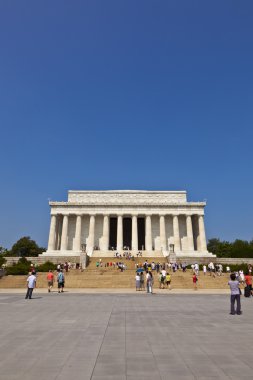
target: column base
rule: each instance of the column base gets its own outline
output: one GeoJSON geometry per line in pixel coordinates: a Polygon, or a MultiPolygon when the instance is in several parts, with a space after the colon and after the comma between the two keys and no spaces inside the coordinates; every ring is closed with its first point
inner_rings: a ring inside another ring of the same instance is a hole
{"type": "Polygon", "coordinates": [[[83,252],[80,250],[81,251],[64,250],[46,250],[48,251],[44,252],[40,255],[38,256],[45,257],[49,256],[54,257],[72,257],[81,256],[79,255],[83,252]]]}
{"type": "Polygon", "coordinates": [[[209,258],[214,258],[217,256],[207,251],[176,251],[175,254],[177,258],[185,257],[200,258],[202,257],[206,258],[211,257],[209,258]]]}

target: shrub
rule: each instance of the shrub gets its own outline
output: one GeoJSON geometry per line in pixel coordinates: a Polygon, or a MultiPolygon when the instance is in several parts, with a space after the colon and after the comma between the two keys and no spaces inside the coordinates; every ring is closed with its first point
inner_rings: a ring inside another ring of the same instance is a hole
{"type": "Polygon", "coordinates": [[[50,270],[56,270],[56,264],[53,263],[49,261],[48,261],[43,264],[42,264],[37,267],[36,266],[36,271],[41,272],[48,272],[50,270]]]}
{"type": "Polygon", "coordinates": [[[31,262],[24,258],[25,257],[19,259],[18,263],[16,263],[11,266],[6,267],[6,274],[9,275],[25,275],[29,273],[31,265],[31,262]]]}
{"type": "Polygon", "coordinates": [[[6,261],[5,257],[1,256],[0,257],[0,267],[1,269],[2,265],[6,263],[6,261]]]}

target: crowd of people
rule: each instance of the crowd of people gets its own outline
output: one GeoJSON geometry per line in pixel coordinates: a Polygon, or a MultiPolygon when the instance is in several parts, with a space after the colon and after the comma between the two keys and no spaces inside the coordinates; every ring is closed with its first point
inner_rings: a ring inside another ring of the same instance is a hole
{"type": "MultiPolygon", "coordinates": [[[[148,294],[153,294],[154,276],[157,276],[160,289],[167,289],[171,290],[172,275],[178,271],[186,272],[189,268],[192,272],[192,278],[193,288],[197,290],[198,279],[200,274],[200,267],[198,263],[191,264],[190,266],[185,263],[177,262],[149,262],[147,259],[143,262],[136,262],[134,263],[136,273],[135,278],[136,291],[142,291],[146,290],[148,294]]],[[[252,283],[252,266],[250,264],[245,272],[241,269],[232,273],[229,266],[225,266],[225,272],[231,276],[228,284],[231,290],[231,314],[241,314],[240,298],[237,294],[241,294],[241,287],[244,288],[244,293],[245,297],[249,297],[253,296],[252,283]],[[237,306],[235,311],[235,302],[237,306]]],[[[56,280],[57,283],[58,293],[64,292],[65,280],[65,275],[72,269],[78,269],[80,267],[70,262],[58,263],[55,275],[51,269],[47,274],[48,292],[50,293],[56,280]]],[[[201,266],[204,276],[208,275],[214,277],[224,275],[224,269],[222,264],[210,262],[201,266]]],[[[30,273],[27,279],[27,292],[25,298],[31,300],[33,291],[36,286],[37,273],[35,264],[31,264],[30,273]]],[[[127,270],[127,265],[122,261],[111,261],[103,263],[101,257],[96,263],[96,268],[105,268],[112,267],[122,272],[127,270]]],[[[132,259],[127,254],[124,259],[132,259]]]]}

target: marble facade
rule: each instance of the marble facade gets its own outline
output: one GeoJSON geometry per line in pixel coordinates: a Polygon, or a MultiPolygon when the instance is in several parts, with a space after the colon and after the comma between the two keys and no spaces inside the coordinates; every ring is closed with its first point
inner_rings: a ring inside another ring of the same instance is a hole
{"type": "Polygon", "coordinates": [[[192,256],[197,257],[211,255],[207,250],[204,220],[204,214],[205,202],[188,202],[186,191],[149,191],[120,190],[116,191],[68,191],[68,202],[49,202],[51,210],[51,219],[48,244],[48,250],[42,255],[57,256],[78,256],[84,248],[89,256],[113,256],[116,250],[121,254],[126,248],[135,254],[139,251],[143,251],[143,256],[165,256],[173,252],[178,256],[192,256]]]}

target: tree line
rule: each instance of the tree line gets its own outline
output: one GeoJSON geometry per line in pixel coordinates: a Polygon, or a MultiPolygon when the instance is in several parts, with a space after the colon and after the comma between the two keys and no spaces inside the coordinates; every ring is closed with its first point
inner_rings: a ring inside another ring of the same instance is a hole
{"type": "Polygon", "coordinates": [[[236,240],[232,242],[226,241],[220,241],[222,240],[215,238],[213,238],[208,240],[208,244],[207,245],[208,251],[213,253],[214,254],[218,257],[231,258],[253,258],[253,240],[249,241],[237,239],[236,240]]]}

